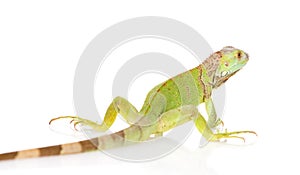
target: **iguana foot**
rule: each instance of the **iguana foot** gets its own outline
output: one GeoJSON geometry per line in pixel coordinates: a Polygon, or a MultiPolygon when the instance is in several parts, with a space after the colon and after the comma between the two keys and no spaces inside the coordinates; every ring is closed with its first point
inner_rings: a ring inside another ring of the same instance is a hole
{"type": "Polygon", "coordinates": [[[227,131],[226,129],[224,133],[218,133],[214,134],[210,140],[213,141],[220,141],[222,139],[235,138],[243,140],[244,144],[246,142],[245,138],[237,135],[242,134],[253,134],[257,136],[256,132],[252,131],[241,131],[227,132],[227,131]]]}
{"type": "Polygon", "coordinates": [[[92,121],[82,118],[81,118],[77,116],[59,116],[61,117],[54,118],[50,120],[49,125],[54,121],[62,119],[73,119],[70,122],[71,125],[72,123],[74,128],[77,132],[78,131],[77,126],[78,124],[82,124],[81,125],[90,127],[94,130],[99,131],[106,131],[108,128],[107,127],[92,121]]]}

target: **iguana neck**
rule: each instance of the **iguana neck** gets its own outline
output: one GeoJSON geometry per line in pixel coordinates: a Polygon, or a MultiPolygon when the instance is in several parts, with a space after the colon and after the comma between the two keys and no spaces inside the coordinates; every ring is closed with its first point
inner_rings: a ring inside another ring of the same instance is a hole
{"type": "Polygon", "coordinates": [[[221,57],[221,52],[216,52],[214,53],[202,63],[203,66],[206,70],[209,81],[209,82],[212,86],[214,89],[216,86],[216,78],[217,80],[216,73],[217,69],[219,65],[219,61],[221,57]]]}

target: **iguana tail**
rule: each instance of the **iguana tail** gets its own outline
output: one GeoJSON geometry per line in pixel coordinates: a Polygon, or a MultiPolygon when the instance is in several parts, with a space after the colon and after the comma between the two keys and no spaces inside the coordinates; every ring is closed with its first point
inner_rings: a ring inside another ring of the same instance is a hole
{"type": "Polygon", "coordinates": [[[21,159],[26,158],[31,158],[49,156],[59,155],[72,154],[81,153],[90,151],[107,149],[124,145],[125,143],[124,130],[121,130],[121,131],[108,135],[101,136],[99,137],[77,142],[70,143],[58,145],[45,147],[26,150],[19,151],[0,154],[0,161],[3,160],[21,159]]]}

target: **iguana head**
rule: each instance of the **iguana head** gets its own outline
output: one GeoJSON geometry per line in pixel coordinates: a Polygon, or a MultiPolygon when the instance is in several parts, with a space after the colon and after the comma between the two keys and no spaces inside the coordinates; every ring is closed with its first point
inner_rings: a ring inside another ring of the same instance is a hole
{"type": "Polygon", "coordinates": [[[215,88],[226,82],[229,78],[237,72],[248,62],[249,58],[247,53],[239,49],[230,46],[226,46],[221,50],[212,54],[204,63],[204,65],[206,69],[212,85],[214,89],[215,88]]]}

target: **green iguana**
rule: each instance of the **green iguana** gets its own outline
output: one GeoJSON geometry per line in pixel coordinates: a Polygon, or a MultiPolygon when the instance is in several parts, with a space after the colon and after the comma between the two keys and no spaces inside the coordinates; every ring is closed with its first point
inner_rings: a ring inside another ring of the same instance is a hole
{"type": "Polygon", "coordinates": [[[0,160],[14,159],[55,155],[79,153],[88,151],[108,149],[125,145],[130,142],[140,142],[148,140],[153,136],[162,136],[163,133],[177,126],[192,120],[196,127],[207,141],[218,141],[225,138],[239,138],[245,140],[239,134],[249,133],[256,134],[255,132],[251,131],[222,132],[214,130],[223,124],[222,120],[217,117],[213,102],[211,96],[212,90],[218,87],[224,83],[233,75],[241,69],[248,61],[248,54],[243,51],[230,46],[227,46],[211,55],[200,65],[186,72],[180,74],[154,87],[148,94],[141,110],[139,111],[129,102],[125,99],[121,97],[116,97],[109,106],[106,112],[103,123],[101,124],[75,116],[63,116],[52,119],[49,123],[59,119],[72,119],[75,129],[77,124],[84,125],[101,132],[108,130],[114,122],[119,113],[131,126],[115,133],[94,138],[88,140],[65,144],[27,150],[0,154],[0,160]],[[197,106],[204,102],[208,116],[207,122],[204,117],[198,112],[197,106]]]}

